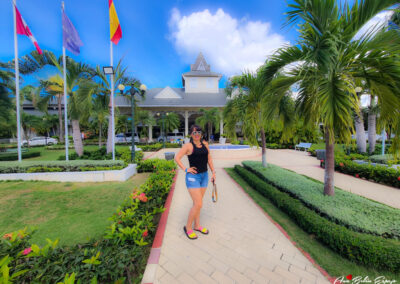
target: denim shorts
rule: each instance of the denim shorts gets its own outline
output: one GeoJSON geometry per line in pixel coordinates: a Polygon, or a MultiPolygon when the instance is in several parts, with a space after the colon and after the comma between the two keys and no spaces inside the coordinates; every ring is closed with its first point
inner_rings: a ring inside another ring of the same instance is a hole
{"type": "Polygon", "coordinates": [[[186,175],[185,179],[187,188],[202,188],[207,187],[208,183],[208,173],[206,170],[206,172],[194,174],[190,173],[186,173],[186,175]]]}

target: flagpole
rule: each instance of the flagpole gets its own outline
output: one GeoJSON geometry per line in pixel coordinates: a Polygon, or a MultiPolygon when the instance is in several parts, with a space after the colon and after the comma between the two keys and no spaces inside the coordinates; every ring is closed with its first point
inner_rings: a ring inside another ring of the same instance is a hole
{"type": "MultiPolygon", "coordinates": [[[[66,44],[63,41],[63,70],[64,90],[64,118],[65,138],[65,145],[66,161],[70,160],[69,159],[69,146],[68,127],[67,108],[67,89],[66,70],[66,53],[64,44],[66,44]]],[[[64,10],[64,1],[62,1],[62,13],[64,10]]]]}
{"type": "MultiPolygon", "coordinates": [[[[112,107],[111,111],[112,121],[112,155],[114,161],[115,159],[115,132],[114,113],[114,71],[111,75],[111,103],[112,107]]],[[[110,39],[110,64],[112,68],[113,66],[113,43],[110,39]]]]}
{"type": "Polygon", "coordinates": [[[21,138],[20,117],[20,101],[19,92],[20,94],[19,87],[19,71],[18,50],[17,30],[16,21],[16,12],[15,10],[16,0],[13,0],[13,4],[14,26],[14,43],[15,65],[15,73],[16,95],[16,101],[17,123],[17,142],[18,160],[20,163],[22,159],[21,156],[21,138]]]}

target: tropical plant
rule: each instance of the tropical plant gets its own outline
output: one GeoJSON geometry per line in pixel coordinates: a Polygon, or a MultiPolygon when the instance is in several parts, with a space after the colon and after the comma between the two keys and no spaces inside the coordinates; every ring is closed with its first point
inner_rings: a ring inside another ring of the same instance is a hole
{"type": "Polygon", "coordinates": [[[398,126],[397,132],[400,133],[399,113],[400,105],[399,89],[400,85],[400,63],[397,56],[400,48],[400,38],[397,32],[379,26],[369,30],[359,38],[355,37],[362,27],[375,15],[397,3],[395,0],[383,0],[379,1],[371,0],[355,1],[352,6],[347,2],[342,3],[334,0],[294,0],[287,14],[287,24],[299,24],[300,40],[296,45],[281,48],[267,60],[262,72],[264,83],[274,85],[276,90],[288,89],[296,83],[299,88],[299,94],[296,100],[296,106],[299,115],[304,118],[306,123],[314,124],[322,122],[324,126],[324,132],[326,147],[325,183],[324,193],[328,195],[334,195],[334,151],[335,137],[339,140],[349,143],[353,126],[348,123],[352,118],[352,111],[359,112],[358,99],[355,90],[355,81],[364,80],[368,89],[377,96],[382,110],[380,118],[382,123],[392,123],[398,126]],[[298,63],[282,77],[275,76],[282,68],[298,63]]]}
{"type": "Polygon", "coordinates": [[[178,128],[180,124],[180,121],[178,115],[175,113],[169,112],[164,115],[160,115],[158,119],[157,120],[157,124],[160,128],[164,127],[164,132],[167,133],[173,131],[173,130],[178,128]],[[164,126],[163,124],[164,121],[164,126]]]}
{"type": "Polygon", "coordinates": [[[210,138],[212,134],[212,128],[214,124],[217,133],[219,130],[219,123],[221,118],[221,114],[219,110],[220,109],[214,107],[214,108],[210,109],[206,109],[200,108],[199,111],[201,114],[200,116],[196,118],[195,122],[200,126],[205,129],[207,125],[208,133],[208,141],[210,144],[210,138]]]}
{"type": "Polygon", "coordinates": [[[143,126],[142,131],[143,135],[144,135],[147,137],[146,131],[144,127],[145,126],[150,127],[156,125],[156,119],[151,115],[149,111],[145,110],[138,109],[137,112],[135,109],[135,114],[137,114],[137,117],[135,117],[135,121],[137,121],[137,124],[141,124],[143,126]]]}
{"type": "Polygon", "coordinates": [[[104,96],[94,96],[93,98],[91,112],[90,116],[92,117],[92,123],[94,127],[91,128],[96,132],[98,131],[99,137],[99,148],[103,147],[102,146],[102,142],[103,128],[106,124],[107,123],[108,109],[107,103],[104,96]]]}

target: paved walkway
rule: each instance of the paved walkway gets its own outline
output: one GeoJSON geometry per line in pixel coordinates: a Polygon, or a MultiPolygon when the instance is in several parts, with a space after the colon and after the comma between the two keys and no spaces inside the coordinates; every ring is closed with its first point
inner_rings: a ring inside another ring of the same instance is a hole
{"type": "MultiPolygon", "coordinates": [[[[211,186],[207,191],[204,197],[200,223],[210,230],[210,235],[202,235],[198,233],[199,238],[195,240],[189,240],[184,233],[183,228],[189,211],[192,205],[192,201],[186,189],[183,170],[179,171],[163,241],[159,263],[156,273],[156,279],[154,283],[296,283],[330,283],[313,265],[285,236],[244,193],[222,168],[236,164],[243,158],[249,158],[260,159],[260,153],[256,152],[240,151],[226,157],[227,151],[214,151],[214,164],[217,170],[217,181],[219,192],[219,200],[216,204],[211,201],[211,186]]],[[[162,158],[163,152],[173,150],[166,149],[153,156],[162,158]]],[[[183,158],[183,163],[187,165],[187,159],[183,158]]]]}

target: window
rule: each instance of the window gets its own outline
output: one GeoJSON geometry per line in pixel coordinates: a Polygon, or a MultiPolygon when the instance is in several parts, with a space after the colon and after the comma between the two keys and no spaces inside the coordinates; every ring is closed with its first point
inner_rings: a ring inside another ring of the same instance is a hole
{"type": "Polygon", "coordinates": [[[190,78],[190,82],[191,88],[197,88],[197,78],[190,78]]]}
{"type": "Polygon", "coordinates": [[[213,87],[213,82],[212,78],[207,78],[207,88],[213,88],[214,86],[213,87]]]}

